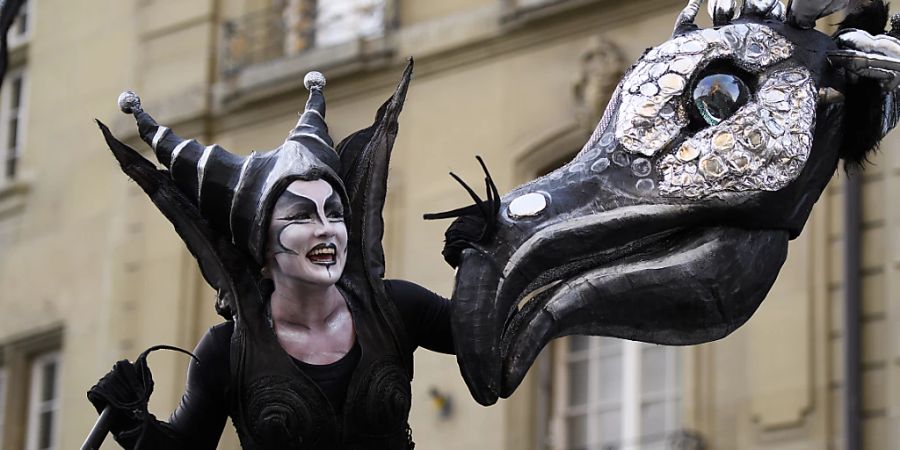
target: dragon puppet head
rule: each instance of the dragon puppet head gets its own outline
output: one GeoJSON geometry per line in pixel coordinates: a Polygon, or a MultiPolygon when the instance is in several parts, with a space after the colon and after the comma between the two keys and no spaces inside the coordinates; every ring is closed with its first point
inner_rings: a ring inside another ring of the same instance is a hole
{"type": "MultiPolygon", "coordinates": [[[[552,339],[568,335],[602,335],[668,345],[698,344],[722,338],[746,322],[764,299],[785,260],[789,240],[800,234],[813,206],[842,160],[858,165],[897,122],[900,42],[885,30],[888,13],[881,0],[851,5],[839,0],[794,0],[786,7],[776,0],[715,0],[708,7],[715,26],[701,30],[694,22],[703,1],[691,0],[677,19],[673,38],[646,52],[622,79],[592,137],[574,159],[553,172],[499,197],[488,177],[488,200],[476,199],[477,205],[434,217],[478,213],[483,224],[479,239],[468,239],[458,252],[453,325],[457,341],[458,362],[474,399],[485,405],[512,394],[541,350],[552,339]],[[848,15],[833,37],[813,29],[817,19],[846,9],[848,15]]],[[[447,232],[449,246],[455,230],[472,216],[462,215],[447,232]]]]}

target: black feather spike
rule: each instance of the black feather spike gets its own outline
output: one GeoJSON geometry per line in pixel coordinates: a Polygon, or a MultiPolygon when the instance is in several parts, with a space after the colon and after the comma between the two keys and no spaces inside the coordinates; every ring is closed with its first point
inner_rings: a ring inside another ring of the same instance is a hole
{"type": "Polygon", "coordinates": [[[221,316],[231,321],[239,304],[229,302],[239,298],[254,299],[262,303],[261,295],[257,288],[259,279],[259,269],[249,263],[245,254],[231,243],[229,239],[212,229],[195,205],[176,187],[172,178],[167,171],[160,170],[137,151],[115,138],[107,126],[98,120],[97,123],[107,144],[120,165],[123,172],[137,183],[155,205],[171,223],[199,264],[202,276],[220,295],[215,308],[221,316]]]}
{"type": "Polygon", "coordinates": [[[429,213],[423,215],[424,220],[439,220],[460,217],[466,215],[477,215],[481,214],[481,209],[475,204],[440,213],[429,213]]]}
{"type": "Polygon", "coordinates": [[[484,161],[481,156],[477,155],[476,158],[483,170],[485,174],[485,178],[487,186],[488,194],[494,201],[493,208],[493,212],[495,213],[499,211],[500,203],[500,196],[497,188],[484,161]]]}
{"type": "Polygon", "coordinates": [[[467,184],[458,176],[455,173],[451,172],[448,174],[461,185],[468,193],[478,207],[483,210],[484,203],[474,190],[467,184]]]}
{"type": "Polygon", "coordinates": [[[471,205],[444,212],[436,213],[429,213],[422,216],[426,220],[437,220],[458,217],[465,215],[481,215],[485,221],[488,228],[493,231],[496,220],[496,216],[499,211],[500,205],[500,195],[487,167],[481,156],[475,156],[485,174],[485,179],[486,199],[482,200],[466,182],[452,172],[449,173],[469,194],[475,203],[471,205]]]}

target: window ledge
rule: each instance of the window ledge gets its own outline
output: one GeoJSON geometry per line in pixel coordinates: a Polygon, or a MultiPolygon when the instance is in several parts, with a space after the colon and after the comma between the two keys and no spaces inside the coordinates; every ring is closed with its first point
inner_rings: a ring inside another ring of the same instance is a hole
{"type": "Polygon", "coordinates": [[[330,80],[360,72],[383,69],[390,66],[402,65],[406,57],[414,55],[420,61],[433,56],[484,42],[502,35],[500,20],[502,9],[500,4],[493,3],[488,5],[423,23],[394,28],[388,27],[380,37],[358,39],[332,46],[311,49],[298,54],[263,63],[248,65],[232,76],[221,79],[214,88],[215,113],[220,114],[235,110],[252,103],[269,98],[278,93],[298,88],[306,71],[317,70],[326,73],[330,80]]]}
{"type": "Polygon", "coordinates": [[[21,178],[9,181],[0,181],[0,219],[19,213],[24,208],[28,194],[31,190],[32,184],[30,180],[21,178]]]}
{"type": "MultiPolygon", "coordinates": [[[[219,79],[213,88],[213,115],[223,115],[272,98],[284,92],[301,89],[303,76],[307,71],[318,70],[328,74],[329,81],[364,71],[375,71],[393,66],[401,66],[406,56],[415,56],[419,64],[420,76],[427,61],[442,60],[444,66],[484,56],[485,48],[502,38],[508,38],[507,44],[493,49],[503,51],[536,43],[535,39],[514,31],[530,26],[549,24],[550,32],[556,36],[587,31],[583,29],[573,30],[566,24],[560,24],[548,19],[552,17],[575,15],[590,11],[591,16],[603,14],[597,5],[620,6],[611,0],[547,0],[540,4],[517,6],[514,0],[503,0],[430,21],[386,29],[384,37],[364,38],[329,47],[311,49],[300,54],[266,62],[248,65],[232,75],[219,79]]],[[[660,4],[669,4],[676,0],[641,0],[627,3],[624,9],[646,10],[660,4]]],[[[594,22],[578,25],[593,27],[594,22]]]]}
{"type": "Polygon", "coordinates": [[[326,71],[332,76],[339,76],[358,71],[362,69],[386,65],[391,62],[392,48],[386,37],[358,39],[331,46],[313,49],[291,56],[246,67],[233,77],[217,83],[215,90],[217,109],[228,111],[267,96],[273,91],[280,91],[289,85],[296,86],[306,72],[313,70],[326,71]]]}
{"type": "Polygon", "coordinates": [[[14,44],[10,44],[8,52],[8,67],[16,67],[25,64],[28,58],[30,40],[18,41],[14,44]]]}
{"type": "Polygon", "coordinates": [[[522,26],[534,21],[540,20],[589,5],[605,2],[607,0],[546,0],[545,2],[526,6],[518,6],[511,2],[504,4],[501,22],[510,27],[522,26]]]}

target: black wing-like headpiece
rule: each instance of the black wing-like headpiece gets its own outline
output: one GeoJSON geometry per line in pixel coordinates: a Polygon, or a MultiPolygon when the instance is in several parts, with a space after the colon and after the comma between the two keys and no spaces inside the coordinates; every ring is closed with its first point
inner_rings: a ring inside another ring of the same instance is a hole
{"type": "Polygon", "coordinates": [[[217,290],[216,312],[230,321],[235,313],[235,299],[242,298],[262,300],[259,284],[259,272],[253,268],[250,260],[233,244],[228,236],[212,228],[196,207],[176,185],[168,171],[157,169],[155,165],[140,155],[137,151],[116,139],[104,123],[97,121],[107,143],[126,175],[136,182],[172,224],[192,255],[197,259],[201,272],[208,284],[217,290]]]}
{"type": "MultiPolygon", "coordinates": [[[[340,281],[341,288],[360,297],[373,298],[377,304],[379,313],[389,317],[383,317],[390,323],[401,323],[396,310],[388,301],[382,281],[385,271],[385,260],[383,247],[384,223],[382,215],[386,197],[389,164],[393,146],[398,130],[398,119],[404,104],[413,70],[413,60],[410,59],[395,92],[378,110],[374,123],[369,127],[351,134],[336,147],[341,160],[340,176],[347,190],[350,212],[347,222],[349,239],[347,265],[340,281]]],[[[404,330],[392,329],[394,342],[405,342],[405,336],[399,336],[404,330]]],[[[405,362],[411,371],[411,356],[405,362]]]]}

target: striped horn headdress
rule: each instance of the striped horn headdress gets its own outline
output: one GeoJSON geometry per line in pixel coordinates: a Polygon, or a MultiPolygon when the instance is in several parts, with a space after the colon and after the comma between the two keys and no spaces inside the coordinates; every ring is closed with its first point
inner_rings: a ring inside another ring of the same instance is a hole
{"type": "Polygon", "coordinates": [[[282,145],[272,150],[243,156],[236,155],[217,145],[203,145],[194,140],[184,140],[166,127],[158,124],[141,106],[140,97],[128,90],[119,96],[119,106],[122,111],[134,115],[142,139],[153,148],[159,162],[168,169],[177,186],[197,207],[214,228],[230,236],[234,244],[247,251],[260,264],[264,264],[266,231],[269,221],[269,214],[279,194],[294,180],[324,179],[332,185],[347,206],[347,196],[340,176],[340,158],[336,152],[325,121],[325,99],[322,91],[326,83],[324,76],[317,72],[311,72],[304,78],[304,84],[309,91],[309,98],[297,124],[282,145]]]}

